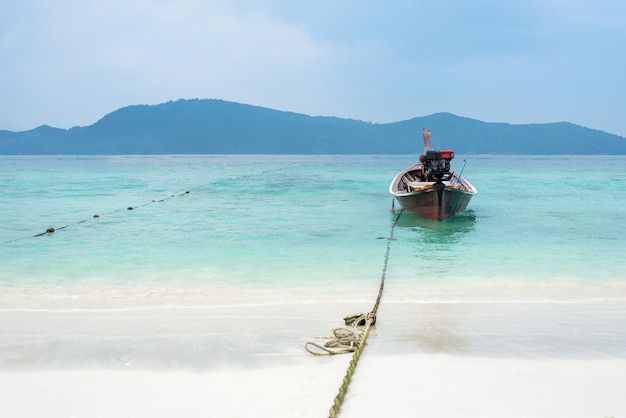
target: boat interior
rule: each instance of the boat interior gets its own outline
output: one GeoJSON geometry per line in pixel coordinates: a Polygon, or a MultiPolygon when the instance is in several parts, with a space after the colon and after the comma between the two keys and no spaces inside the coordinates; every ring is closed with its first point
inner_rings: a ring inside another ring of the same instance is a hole
{"type": "MultiPolygon", "coordinates": [[[[412,193],[416,191],[421,191],[431,189],[436,180],[437,179],[426,179],[422,174],[421,170],[412,170],[404,173],[398,183],[397,188],[398,192],[412,193]]],[[[457,173],[451,172],[446,174],[442,179],[447,188],[470,192],[464,179],[462,178],[458,179],[457,173]]]]}

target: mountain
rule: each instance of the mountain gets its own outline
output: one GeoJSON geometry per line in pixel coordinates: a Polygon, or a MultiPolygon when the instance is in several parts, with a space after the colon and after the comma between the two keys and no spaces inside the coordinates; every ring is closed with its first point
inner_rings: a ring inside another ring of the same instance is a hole
{"type": "Polygon", "coordinates": [[[489,123],[445,113],[440,113],[393,123],[377,124],[357,120],[307,115],[212,99],[195,99],[170,102],[157,105],[135,105],[122,108],[109,114],[90,126],[59,129],[44,125],[32,130],[20,132],[0,131],[0,154],[71,154],[75,155],[120,154],[389,154],[418,153],[422,150],[421,128],[432,129],[432,147],[452,149],[459,154],[626,154],[626,138],[565,122],[542,124],[515,125],[503,123],[489,123]]]}

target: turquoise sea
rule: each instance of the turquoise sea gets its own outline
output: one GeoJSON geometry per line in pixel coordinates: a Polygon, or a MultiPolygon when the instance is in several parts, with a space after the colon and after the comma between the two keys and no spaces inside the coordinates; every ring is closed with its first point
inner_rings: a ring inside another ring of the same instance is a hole
{"type": "MultiPolygon", "coordinates": [[[[413,163],[414,156],[255,156],[177,155],[167,156],[2,156],[0,165],[0,310],[31,309],[94,309],[156,305],[242,305],[324,300],[373,302],[381,277],[388,240],[398,213],[392,214],[388,184],[396,173],[413,163]],[[55,233],[43,233],[52,226],[55,233]]],[[[478,156],[457,156],[452,167],[458,170],[464,158],[468,162],[463,174],[478,190],[465,215],[440,224],[402,212],[395,228],[386,273],[385,303],[400,301],[587,300],[626,299],[626,156],[478,156]]]]}

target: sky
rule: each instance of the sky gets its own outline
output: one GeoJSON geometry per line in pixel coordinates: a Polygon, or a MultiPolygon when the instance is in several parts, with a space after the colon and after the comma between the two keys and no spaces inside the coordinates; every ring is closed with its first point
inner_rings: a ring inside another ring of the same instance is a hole
{"type": "Polygon", "coordinates": [[[443,111],[483,121],[518,124],[566,121],[626,137],[626,2],[622,0],[383,0],[72,0],[22,0],[3,2],[0,15],[0,129],[27,130],[44,124],[61,128],[91,125],[115,109],[134,104],[157,104],[182,98],[214,98],[318,116],[334,116],[378,123],[394,122],[443,111]]]}

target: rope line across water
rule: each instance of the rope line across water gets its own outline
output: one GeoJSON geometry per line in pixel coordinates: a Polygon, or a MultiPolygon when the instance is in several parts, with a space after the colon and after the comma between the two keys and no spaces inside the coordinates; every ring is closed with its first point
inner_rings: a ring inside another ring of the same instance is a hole
{"type": "Polygon", "coordinates": [[[329,418],[335,418],[338,414],[348,389],[349,384],[354,373],[359,359],[363,350],[367,336],[371,327],[376,321],[376,314],[382,298],[391,247],[391,243],[394,239],[394,230],[402,214],[402,210],[396,217],[391,227],[386,249],[379,290],[375,303],[371,311],[366,314],[357,314],[348,316],[343,319],[350,328],[334,328],[332,337],[325,338],[329,341],[322,345],[315,342],[306,342],[305,349],[310,353],[316,355],[327,355],[342,354],[352,352],[354,353],[329,413],[329,418]]]}
{"type": "MultiPolygon", "coordinates": [[[[64,229],[71,226],[85,223],[92,219],[97,219],[102,216],[99,214],[95,214],[92,218],[86,219],[59,227],[56,228],[52,227],[47,228],[44,232],[40,233],[27,237],[15,239],[4,242],[6,244],[17,241],[30,238],[38,237],[50,234],[56,231],[64,229]]],[[[170,199],[184,196],[190,193],[188,190],[184,192],[176,195],[172,195],[168,197],[157,200],[153,200],[137,206],[130,206],[125,209],[129,211],[133,210],[150,205],[150,204],[163,202],[170,199]]],[[[123,209],[118,209],[107,213],[112,214],[120,211],[123,209]]]]}
{"type": "MultiPolygon", "coordinates": [[[[7,244],[27,239],[51,234],[56,231],[64,229],[70,226],[85,223],[92,219],[97,219],[104,215],[108,215],[122,211],[123,209],[119,209],[103,214],[94,214],[92,218],[86,219],[59,227],[55,228],[53,227],[49,227],[43,232],[30,236],[5,241],[3,244],[7,244]]],[[[233,177],[229,180],[234,180],[248,178],[288,169],[290,167],[279,167],[281,168],[263,170],[259,173],[249,173],[233,177]]],[[[159,200],[153,200],[137,206],[129,206],[125,209],[129,211],[155,203],[159,203],[169,199],[186,195],[191,192],[186,191],[177,195],[173,195],[159,200]]]]}

